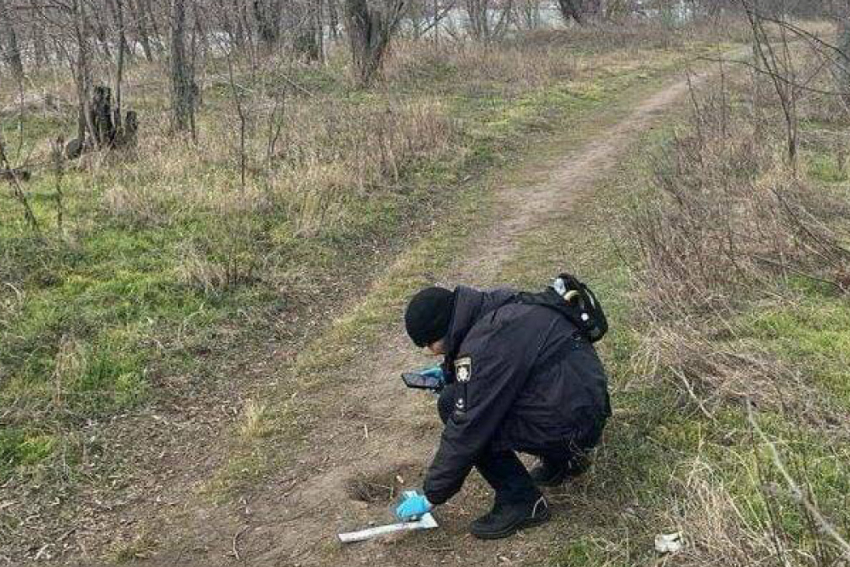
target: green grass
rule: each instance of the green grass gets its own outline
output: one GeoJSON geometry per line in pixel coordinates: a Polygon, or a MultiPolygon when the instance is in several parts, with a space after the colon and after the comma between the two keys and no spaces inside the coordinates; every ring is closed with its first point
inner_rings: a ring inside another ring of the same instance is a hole
{"type": "MultiPolygon", "coordinates": [[[[440,242],[430,240],[411,262],[409,272],[392,275],[385,295],[376,296],[334,330],[342,337],[358,335],[358,345],[374,337],[418,280],[409,275],[440,269],[466,233],[462,229],[485,219],[486,195],[482,186],[464,189],[461,181],[522,154],[528,140],[560,133],[639,85],[649,86],[701,46],[675,52],[659,50],[638,69],[533,87],[490,83],[467,85],[457,82],[457,71],[434,59],[431,68],[418,63],[409,89],[364,91],[347,86],[338,60],[325,69],[298,68],[295,78],[304,87],[338,104],[382,108],[397,96],[416,97],[445,96],[448,117],[459,126],[452,153],[439,159],[413,159],[394,188],[345,202],[340,220],[311,237],[297,235],[288,211],[275,209],[223,218],[207,207],[184,208],[179,194],[168,190],[149,155],[87,169],[69,169],[61,182],[65,194],[64,233],[56,228],[55,178],[45,169],[26,187],[44,237],[40,239],[29,233],[16,202],[0,210],[0,275],[5,285],[0,292],[0,404],[14,408],[4,434],[0,473],[26,472],[51,456],[52,443],[32,441],[28,416],[34,413],[55,438],[73,434],[77,423],[129,411],[177,393],[157,387],[169,375],[187,375],[193,382],[207,379],[213,359],[195,356],[222,327],[241,325],[269,333],[267,312],[287,312],[317,294],[333,279],[350,275],[353,282],[368,280],[380,262],[375,249],[398,250],[407,236],[431,225],[430,219],[455,211],[451,231],[440,230],[440,242]],[[135,210],[130,217],[109,212],[104,203],[111,189],[120,185],[159,190],[149,219],[135,210]],[[183,278],[187,249],[193,249],[209,267],[237,272],[232,283],[209,291],[183,278]],[[281,282],[298,282],[280,296],[281,282]]],[[[181,172],[167,183],[221,190],[237,186],[232,156],[223,155],[181,172]]],[[[69,121],[27,113],[23,119],[29,143],[44,146],[60,131],[71,136],[69,121]]],[[[210,84],[199,120],[202,138],[230,101],[226,85],[210,84]]],[[[305,356],[299,364],[316,370],[343,363],[352,353],[342,350],[305,356]]],[[[145,113],[162,116],[162,94],[141,91],[136,106],[145,113]]],[[[4,139],[13,140],[18,117],[2,116],[4,139]]],[[[215,347],[224,359],[230,342],[215,347]]]]}
{"type": "MultiPolygon", "coordinates": [[[[229,462],[206,487],[213,499],[226,499],[237,494],[270,469],[281,466],[282,455],[296,450],[281,450],[281,443],[290,446],[298,441],[324,409],[310,405],[314,395],[332,383],[339,369],[354,363],[396,321],[406,299],[418,289],[430,282],[428,274],[442,274],[454,257],[461,254],[470,234],[494,221],[489,179],[485,177],[480,181],[461,187],[456,197],[441,213],[441,222],[423,238],[409,247],[372,285],[368,296],[320,335],[315,337],[299,354],[293,367],[281,370],[281,388],[274,395],[273,410],[266,415],[274,435],[245,444],[241,439],[231,447],[229,462]],[[289,402],[297,391],[301,400],[295,407],[289,402]]],[[[518,170],[512,167],[513,158],[559,154],[593,136],[600,123],[617,119],[641,96],[657,88],[659,82],[675,65],[675,60],[664,60],[663,64],[647,67],[640,73],[616,75],[577,87],[568,85],[537,91],[510,102],[498,99],[459,98],[454,101],[454,115],[477,126],[466,133],[472,146],[470,155],[476,167],[502,165],[497,182],[509,184],[518,170]],[[629,96],[623,96],[625,86],[632,86],[629,96]],[[520,141],[535,140],[528,147],[520,141]]]]}
{"type": "Polygon", "coordinates": [[[815,294],[802,297],[789,305],[781,305],[759,310],[747,316],[743,328],[751,333],[751,338],[768,348],[783,360],[805,369],[806,378],[814,382],[833,402],[850,411],[850,306],[845,298],[815,294]]]}
{"type": "Polygon", "coordinates": [[[825,183],[841,183],[848,181],[848,174],[846,168],[843,170],[840,168],[836,157],[820,153],[815,153],[806,159],[807,173],[814,178],[825,183]]]}
{"type": "MultiPolygon", "coordinates": [[[[565,517],[557,519],[559,531],[569,543],[551,553],[547,566],[652,565],[658,558],[651,545],[655,534],[684,530],[686,539],[699,539],[707,527],[688,523],[702,520],[698,511],[707,507],[692,491],[704,486],[715,495],[727,495],[743,516],[727,511],[727,521],[767,537],[773,531],[768,502],[778,511],[778,528],[794,548],[815,554],[817,545],[800,506],[789,496],[764,444],[754,437],[743,407],[730,405],[707,420],[664,375],[643,375],[648,370],[635,359],[643,329],[633,323],[637,312],[630,293],[635,289],[631,267],[636,261],[620,231],[635,197],[649,191],[651,155],[666,143],[675,120],[638,143],[612,180],[595,195],[584,197],[571,210],[525,237],[514,260],[505,266],[497,282],[537,290],[563,269],[574,273],[591,285],[604,303],[612,329],[599,348],[610,373],[614,411],[592,472],[582,488],[583,498],[570,498],[565,517]]],[[[801,370],[823,399],[816,402],[846,417],[850,372],[850,305],[829,286],[792,278],[784,292],[792,300],[754,306],[733,323],[745,344],[773,352],[786,363],[801,370]]],[[[775,442],[790,472],[814,494],[822,511],[838,526],[850,525],[848,449],[831,443],[830,437],[808,423],[805,416],[763,410],[757,418],[766,435],[775,442]]]]}

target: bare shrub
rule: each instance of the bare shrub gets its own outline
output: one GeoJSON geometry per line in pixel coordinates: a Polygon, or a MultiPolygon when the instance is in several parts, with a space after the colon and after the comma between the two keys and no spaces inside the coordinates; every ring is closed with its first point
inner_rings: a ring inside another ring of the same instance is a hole
{"type": "Polygon", "coordinates": [[[206,294],[213,295],[240,285],[250,284],[260,280],[265,273],[267,261],[257,228],[247,216],[229,218],[223,218],[219,224],[219,230],[214,234],[197,236],[182,245],[177,271],[178,280],[183,284],[194,287],[206,294]]]}
{"type": "Polygon", "coordinates": [[[644,293],[641,299],[645,309],[665,320],[664,313],[682,312],[703,313],[725,309],[749,297],[754,286],[767,284],[777,276],[799,275],[836,282],[850,255],[830,228],[819,216],[828,197],[820,195],[782,164],[777,144],[761,137],[755,128],[739,120],[729,124],[729,109],[703,107],[695,117],[690,132],[675,135],[672,145],[655,167],[655,185],[660,190],[636,206],[630,231],[637,243],[645,268],[641,274],[644,293]]]}
{"type": "MultiPolygon", "coordinates": [[[[633,206],[628,232],[637,249],[641,267],[637,274],[639,289],[635,298],[641,314],[653,324],[643,336],[642,355],[660,375],[671,377],[708,416],[720,404],[750,398],[775,407],[790,405],[816,420],[820,412],[813,407],[815,396],[797,371],[738,336],[731,320],[755,301],[781,297],[780,283],[792,277],[811,279],[846,292],[845,275],[850,256],[827,219],[836,206],[828,195],[815,189],[784,163],[781,135],[767,135],[764,128],[734,112],[725,92],[716,92],[701,101],[695,96],[690,128],[677,134],[654,167],[655,190],[633,206]],[[788,401],[782,393],[786,389],[801,394],[788,401]]],[[[752,114],[751,120],[764,120],[763,116],[752,114]]]]}
{"type": "Polygon", "coordinates": [[[797,413],[813,422],[822,423],[826,418],[820,408],[816,407],[816,390],[804,378],[800,372],[777,359],[775,355],[748,343],[727,324],[723,313],[698,319],[687,319],[655,325],[646,335],[640,350],[641,366],[655,371],[653,376],[666,375],[710,418],[719,407],[733,402],[737,403],[752,400],[766,407],[782,407],[795,409],[797,413]],[[794,396],[787,396],[788,391],[796,392],[794,396]]]}

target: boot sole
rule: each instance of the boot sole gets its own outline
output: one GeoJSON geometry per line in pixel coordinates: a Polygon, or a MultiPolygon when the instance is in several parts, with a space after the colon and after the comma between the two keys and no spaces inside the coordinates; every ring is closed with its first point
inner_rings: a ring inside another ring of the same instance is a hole
{"type": "Polygon", "coordinates": [[[548,521],[551,517],[551,513],[548,508],[536,518],[528,518],[499,532],[476,533],[475,531],[471,531],[472,535],[478,539],[489,540],[501,539],[513,535],[519,531],[529,528],[538,526],[548,521]]]}

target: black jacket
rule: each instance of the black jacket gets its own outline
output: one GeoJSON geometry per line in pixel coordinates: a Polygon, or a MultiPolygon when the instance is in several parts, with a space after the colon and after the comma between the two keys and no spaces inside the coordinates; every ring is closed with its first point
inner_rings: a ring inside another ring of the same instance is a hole
{"type": "Polygon", "coordinates": [[[550,308],[520,303],[517,293],[505,290],[482,292],[462,286],[455,289],[455,306],[447,337],[445,367],[449,382],[457,381],[455,408],[444,429],[439,448],[426,476],[424,488],[427,497],[433,504],[441,504],[458,492],[481,451],[509,449],[532,452],[564,441],[578,430],[588,428],[588,420],[604,419],[610,414],[605,371],[593,347],[564,316],[550,308]]]}

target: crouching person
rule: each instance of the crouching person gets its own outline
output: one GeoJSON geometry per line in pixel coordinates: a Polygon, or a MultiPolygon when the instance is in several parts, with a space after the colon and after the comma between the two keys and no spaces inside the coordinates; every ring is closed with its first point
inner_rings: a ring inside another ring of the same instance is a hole
{"type": "Polygon", "coordinates": [[[550,512],[539,486],[555,486],[587,469],[589,451],[598,443],[610,411],[605,371],[586,333],[580,326],[584,318],[567,317],[559,305],[564,299],[552,290],[546,294],[527,294],[504,290],[485,292],[461,286],[452,291],[441,288],[427,288],[414,295],[405,313],[406,330],[415,344],[445,358],[439,370],[445,383],[437,404],[444,428],[438,449],[426,475],[422,494],[402,500],[395,513],[403,520],[419,516],[450,499],[458,492],[474,466],[496,493],[492,511],[472,523],[471,534],[483,539],[498,539],[549,520],[550,512]],[[517,455],[517,451],[539,457],[541,463],[529,473],[517,455]]]}

